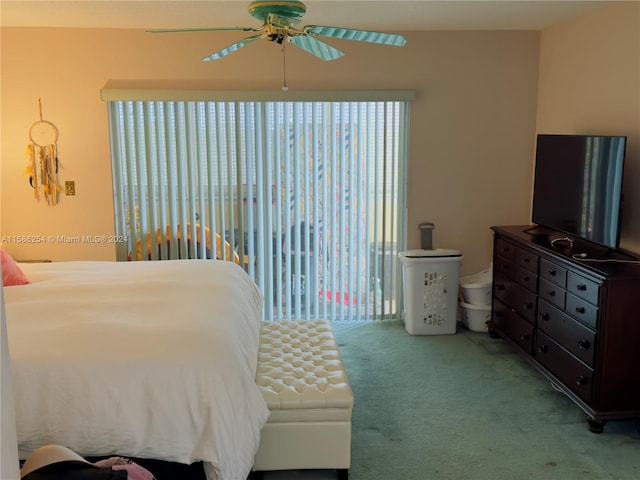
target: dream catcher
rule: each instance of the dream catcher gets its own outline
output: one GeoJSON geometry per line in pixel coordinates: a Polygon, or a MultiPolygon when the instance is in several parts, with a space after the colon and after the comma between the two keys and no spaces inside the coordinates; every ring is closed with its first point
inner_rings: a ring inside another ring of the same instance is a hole
{"type": "Polygon", "coordinates": [[[39,120],[32,124],[29,131],[30,142],[27,148],[26,154],[29,162],[25,173],[29,176],[29,182],[34,190],[34,198],[39,201],[42,196],[50,207],[58,204],[58,194],[60,188],[57,182],[59,164],[57,154],[57,147],[58,131],[55,125],[49,121],[43,120],[42,113],[42,106],[39,99],[39,120]]]}

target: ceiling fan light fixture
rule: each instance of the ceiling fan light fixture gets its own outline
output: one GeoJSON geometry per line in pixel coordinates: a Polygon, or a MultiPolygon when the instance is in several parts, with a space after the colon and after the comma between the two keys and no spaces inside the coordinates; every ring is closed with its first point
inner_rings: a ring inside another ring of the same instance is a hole
{"type": "Polygon", "coordinates": [[[250,15],[261,21],[265,21],[277,27],[290,27],[299,23],[306,12],[306,7],[303,2],[292,0],[269,1],[261,0],[251,1],[248,10],[250,15]]]}

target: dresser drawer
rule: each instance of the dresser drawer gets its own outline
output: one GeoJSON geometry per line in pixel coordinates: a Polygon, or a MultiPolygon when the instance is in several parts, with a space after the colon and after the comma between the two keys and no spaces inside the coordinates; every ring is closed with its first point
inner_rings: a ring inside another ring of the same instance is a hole
{"type": "Polygon", "coordinates": [[[539,286],[539,296],[554,305],[560,308],[565,308],[565,301],[566,293],[564,289],[553,283],[547,280],[540,279],[539,286]]]}
{"type": "Polygon", "coordinates": [[[540,270],[539,274],[542,279],[545,279],[563,288],[567,287],[566,286],[567,276],[567,270],[555,264],[544,259],[540,259],[540,270]]]}
{"type": "Polygon", "coordinates": [[[538,276],[534,273],[532,271],[517,267],[514,275],[514,279],[516,282],[534,292],[537,292],[538,282],[538,276]]]}
{"type": "Polygon", "coordinates": [[[496,298],[498,298],[504,302],[508,301],[508,297],[509,291],[512,287],[512,280],[502,273],[498,273],[498,269],[494,272],[493,285],[493,293],[496,298]]]}
{"type": "Polygon", "coordinates": [[[536,337],[536,344],[535,355],[538,362],[546,368],[565,385],[574,392],[587,403],[591,402],[592,392],[592,386],[593,370],[583,363],[562,347],[538,329],[536,337]]]}
{"type": "Polygon", "coordinates": [[[566,297],[566,303],[565,310],[570,314],[586,325],[594,329],[598,328],[597,327],[598,308],[584,300],[574,295],[568,293],[566,297]]]}
{"type": "Polygon", "coordinates": [[[496,251],[495,250],[496,255],[499,255],[509,259],[515,259],[516,248],[513,244],[502,239],[498,238],[495,245],[496,251]]]}
{"type": "Polygon", "coordinates": [[[539,299],[538,304],[537,327],[581,360],[591,367],[593,367],[594,352],[595,344],[595,332],[583,325],[572,317],[543,300],[539,299]]]}
{"type": "Polygon", "coordinates": [[[589,302],[594,305],[598,305],[599,291],[599,284],[593,281],[587,279],[573,272],[569,272],[567,278],[567,291],[589,302]]]}
{"type": "Polygon", "coordinates": [[[494,295],[509,307],[514,310],[532,324],[535,322],[536,308],[536,294],[513,281],[497,275],[496,279],[494,295]]]}
{"type": "Polygon", "coordinates": [[[518,313],[532,324],[535,324],[537,301],[537,297],[535,293],[523,288],[518,285],[513,291],[510,297],[512,301],[511,303],[516,312],[518,313]]]}
{"type": "Polygon", "coordinates": [[[517,247],[515,255],[515,262],[516,268],[522,268],[531,272],[535,275],[539,274],[538,273],[539,267],[539,256],[517,247]]]}
{"type": "Polygon", "coordinates": [[[533,350],[533,326],[528,322],[523,319],[516,313],[503,303],[498,300],[494,300],[492,318],[493,326],[502,332],[507,336],[529,355],[531,355],[533,350]]]}
{"type": "Polygon", "coordinates": [[[515,269],[513,261],[509,259],[504,257],[496,256],[494,260],[494,277],[496,274],[500,274],[509,279],[511,279],[514,277],[515,269]]]}

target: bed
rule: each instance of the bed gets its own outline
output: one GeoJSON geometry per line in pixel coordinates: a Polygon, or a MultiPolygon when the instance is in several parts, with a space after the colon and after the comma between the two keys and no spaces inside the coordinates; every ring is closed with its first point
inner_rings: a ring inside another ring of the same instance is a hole
{"type": "Polygon", "coordinates": [[[84,456],[115,455],[163,460],[187,464],[202,460],[208,480],[240,480],[249,476],[260,439],[260,432],[270,413],[255,380],[258,354],[262,301],[261,293],[243,269],[232,262],[204,260],[179,260],[147,262],[99,262],[19,263],[30,284],[4,288],[20,458],[46,444],[61,444],[84,456]]]}

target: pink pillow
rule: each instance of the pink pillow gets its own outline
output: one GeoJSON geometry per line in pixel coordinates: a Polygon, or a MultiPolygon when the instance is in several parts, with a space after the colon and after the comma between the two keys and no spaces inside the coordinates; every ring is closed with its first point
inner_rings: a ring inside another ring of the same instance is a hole
{"type": "Polygon", "coordinates": [[[0,247],[0,252],[2,271],[2,280],[4,286],[12,286],[29,284],[30,282],[12,257],[0,247]]]}

